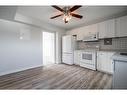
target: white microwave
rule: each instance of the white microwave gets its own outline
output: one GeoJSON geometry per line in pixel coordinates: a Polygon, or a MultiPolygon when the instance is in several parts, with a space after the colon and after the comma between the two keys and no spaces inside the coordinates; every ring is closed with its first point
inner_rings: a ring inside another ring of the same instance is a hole
{"type": "Polygon", "coordinates": [[[98,39],[98,33],[94,34],[91,34],[85,37],[84,37],[83,41],[97,41],[98,39]]]}

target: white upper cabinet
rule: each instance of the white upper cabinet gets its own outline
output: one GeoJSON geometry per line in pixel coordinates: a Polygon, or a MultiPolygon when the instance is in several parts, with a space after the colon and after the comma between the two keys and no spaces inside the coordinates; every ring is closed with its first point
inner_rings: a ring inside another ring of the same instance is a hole
{"type": "Polygon", "coordinates": [[[85,36],[88,36],[92,34],[96,34],[98,31],[98,24],[92,24],[94,25],[89,25],[87,28],[87,35],[85,36]]]}
{"type": "Polygon", "coordinates": [[[110,38],[115,37],[115,21],[116,20],[112,19],[110,20],[109,20],[102,22],[98,24],[99,38],[110,38]]]}
{"type": "Polygon", "coordinates": [[[77,35],[77,40],[79,41],[84,40],[84,38],[89,36],[93,34],[98,34],[98,24],[92,24],[94,25],[90,25],[78,28],[68,31],[67,32],[66,34],[69,35],[77,35]]]}
{"type": "Polygon", "coordinates": [[[127,36],[127,16],[122,16],[124,17],[120,17],[116,19],[116,37],[122,37],[127,36]]]}
{"type": "Polygon", "coordinates": [[[87,26],[81,28],[80,27],[78,31],[80,32],[77,34],[77,40],[84,40],[84,38],[89,36],[93,34],[97,34],[98,32],[98,24],[95,24],[87,26]]]}
{"type": "Polygon", "coordinates": [[[65,34],[70,35],[77,35],[77,40],[82,40],[83,39],[85,34],[85,30],[84,27],[79,27],[81,28],[77,28],[66,32],[68,33],[65,34]]]}
{"type": "Polygon", "coordinates": [[[77,40],[79,40],[79,41],[84,39],[85,34],[86,36],[86,31],[87,31],[85,27],[80,27],[82,28],[78,28],[77,31],[78,32],[77,35],[77,40]]]}
{"type": "Polygon", "coordinates": [[[67,34],[72,35],[77,35],[77,40],[84,40],[84,38],[89,36],[93,34],[99,34],[99,38],[101,39],[106,38],[121,37],[123,37],[127,36],[127,16],[122,16],[124,17],[121,17],[114,19],[109,20],[95,24],[82,27],[78,28],[72,30],[67,32],[67,34]]]}

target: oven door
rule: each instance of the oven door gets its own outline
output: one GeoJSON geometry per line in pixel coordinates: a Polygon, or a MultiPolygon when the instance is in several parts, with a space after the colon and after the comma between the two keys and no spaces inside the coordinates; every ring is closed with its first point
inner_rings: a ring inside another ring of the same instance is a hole
{"type": "Polygon", "coordinates": [[[93,54],[90,52],[83,52],[81,55],[81,62],[92,64],[93,58],[93,54]]]}

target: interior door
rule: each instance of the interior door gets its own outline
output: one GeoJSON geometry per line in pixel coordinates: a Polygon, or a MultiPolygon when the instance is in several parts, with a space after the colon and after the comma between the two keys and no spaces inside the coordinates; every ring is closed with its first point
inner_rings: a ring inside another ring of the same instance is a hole
{"type": "Polygon", "coordinates": [[[43,65],[47,65],[50,64],[55,63],[55,33],[47,32],[43,32],[42,35],[43,40],[42,38],[43,42],[42,43],[43,45],[43,65]]]}

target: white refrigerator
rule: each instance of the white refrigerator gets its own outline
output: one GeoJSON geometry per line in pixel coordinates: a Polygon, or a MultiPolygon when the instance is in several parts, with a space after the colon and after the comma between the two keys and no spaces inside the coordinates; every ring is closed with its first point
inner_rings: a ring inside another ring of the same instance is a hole
{"type": "Polygon", "coordinates": [[[62,39],[62,62],[70,65],[74,64],[74,51],[76,47],[76,40],[75,42],[76,37],[71,35],[66,35],[68,36],[63,36],[62,39]]]}

